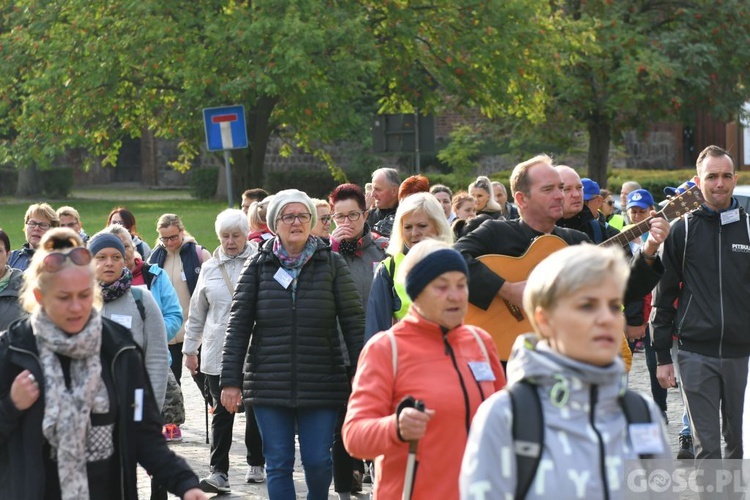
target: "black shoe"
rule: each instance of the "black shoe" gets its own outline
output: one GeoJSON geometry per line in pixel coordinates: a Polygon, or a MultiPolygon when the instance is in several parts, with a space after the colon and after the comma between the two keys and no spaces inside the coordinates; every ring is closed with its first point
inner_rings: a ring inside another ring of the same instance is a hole
{"type": "Polygon", "coordinates": [[[677,455],[677,460],[691,460],[695,458],[693,446],[692,435],[679,435],[679,442],[680,448],[677,455]]]}

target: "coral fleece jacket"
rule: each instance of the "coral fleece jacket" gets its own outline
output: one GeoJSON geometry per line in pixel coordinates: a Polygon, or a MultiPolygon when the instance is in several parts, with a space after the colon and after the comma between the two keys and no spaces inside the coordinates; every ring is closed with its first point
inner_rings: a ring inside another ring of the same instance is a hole
{"type": "Polygon", "coordinates": [[[420,441],[416,457],[418,464],[413,499],[459,498],[458,479],[461,462],[468,435],[468,426],[481,402],[506,385],[505,376],[497,357],[495,346],[487,333],[475,327],[471,327],[479,334],[489,356],[488,361],[469,327],[462,325],[444,333],[440,326],[419,316],[412,307],[408,315],[391,329],[396,338],[397,364],[394,378],[393,355],[390,336],[385,332],[378,333],[366,345],[360,357],[343,429],[343,437],[346,448],[352,456],[376,460],[376,477],[374,491],[374,499],[401,498],[408,452],[408,443],[400,440],[397,433],[395,410],[407,395],[425,401],[426,408],[435,410],[435,414],[428,424],[426,434],[420,441]]]}

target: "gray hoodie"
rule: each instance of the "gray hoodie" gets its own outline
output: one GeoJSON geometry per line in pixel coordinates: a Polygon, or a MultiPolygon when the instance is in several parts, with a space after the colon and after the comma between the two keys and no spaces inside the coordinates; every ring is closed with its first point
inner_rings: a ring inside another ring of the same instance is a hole
{"type": "MultiPolygon", "coordinates": [[[[535,335],[529,334],[517,338],[508,366],[508,385],[527,379],[537,386],[541,400],[545,430],[542,458],[526,499],[572,498],[605,498],[603,487],[609,489],[609,499],[623,498],[626,492],[624,460],[639,458],[627,431],[627,423],[619,402],[619,397],[627,387],[627,378],[623,363],[618,357],[609,367],[598,367],[570,359],[555,352],[535,335]],[[557,396],[554,404],[552,394],[557,396]]],[[[512,415],[510,397],[506,391],[500,391],[489,398],[480,406],[474,418],[461,469],[460,488],[462,500],[514,498],[517,481],[516,463],[512,439],[512,415]]],[[[655,458],[668,458],[670,449],[665,435],[660,411],[650,398],[646,398],[653,423],[658,425],[662,453],[655,453],[655,458]]]]}
{"type": "Polygon", "coordinates": [[[142,301],[145,312],[145,324],[141,317],[131,290],[113,301],[105,304],[101,312],[103,316],[124,326],[130,330],[135,341],[144,351],[144,362],[152,387],[158,407],[162,408],[166,394],[167,380],[169,368],[166,328],[162,314],[150,291],[142,288],[142,301]]]}

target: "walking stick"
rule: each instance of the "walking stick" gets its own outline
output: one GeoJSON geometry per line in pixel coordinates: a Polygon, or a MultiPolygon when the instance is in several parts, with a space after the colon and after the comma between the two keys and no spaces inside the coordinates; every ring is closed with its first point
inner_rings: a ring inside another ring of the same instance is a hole
{"type": "MultiPolygon", "coordinates": [[[[404,488],[402,495],[402,500],[411,500],[412,496],[414,483],[416,476],[418,463],[416,460],[416,454],[419,441],[417,440],[409,441],[409,450],[405,474],[404,488]]],[[[423,401],[417,400],[414,405],[414,408],[421,412],[425,411],[425,405],[423,401]]]]}

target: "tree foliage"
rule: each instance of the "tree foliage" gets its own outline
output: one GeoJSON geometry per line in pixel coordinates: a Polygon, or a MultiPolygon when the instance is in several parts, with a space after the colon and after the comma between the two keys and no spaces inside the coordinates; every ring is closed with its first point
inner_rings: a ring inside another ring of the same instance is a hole
{"type": "Polygon", "coordinates": [[[554,0],[552,13],[557,31],[567,33],[573,43],[555,52],[559,73],[550,89],[551,98],[547,109],[548,125],[558,130],[587,130],[589,137],[589,176],[601,182],[606,179],[608,153],[611,139],[623,130],[644,128],[657,120],[679,120],[688,124],[698,111],[708,112],[721,119],[730,120],[739,112],[741,104],[750,97],[743,70],[750,60],[750,4],[743,0],[649,0],[627,1],[605,0],[554,0]]]}
{"type": "Polygon", "coordinates": [[[82,148],[108,164],[115,163],[122,138],[150,130],[158,137],[181,139],[178,168],[188,168],[204,142],[200,109],[216,105],[245,104],[251,148],[234,152],[236,190],[262,183],[265,147],[272,132],[293,144],[325,156],[318,146],[340,138],[360,138],[368,133],[370,116],[376,111],[440,111],[448,94],[462,105],[481,107],[487,114],[509,114],[541,121],[545,102],[544,70],[549,49],[559,41],[545,9],[548,3],[537,0],[459,0],[452,2],[389,0],[326,1],[310,0],[190,0],[5,0],[3,28],[0,34],[0,87],[4,91],[1,153],[17,164],[36,162],[44,165],[65,149],[82,148]]]}

